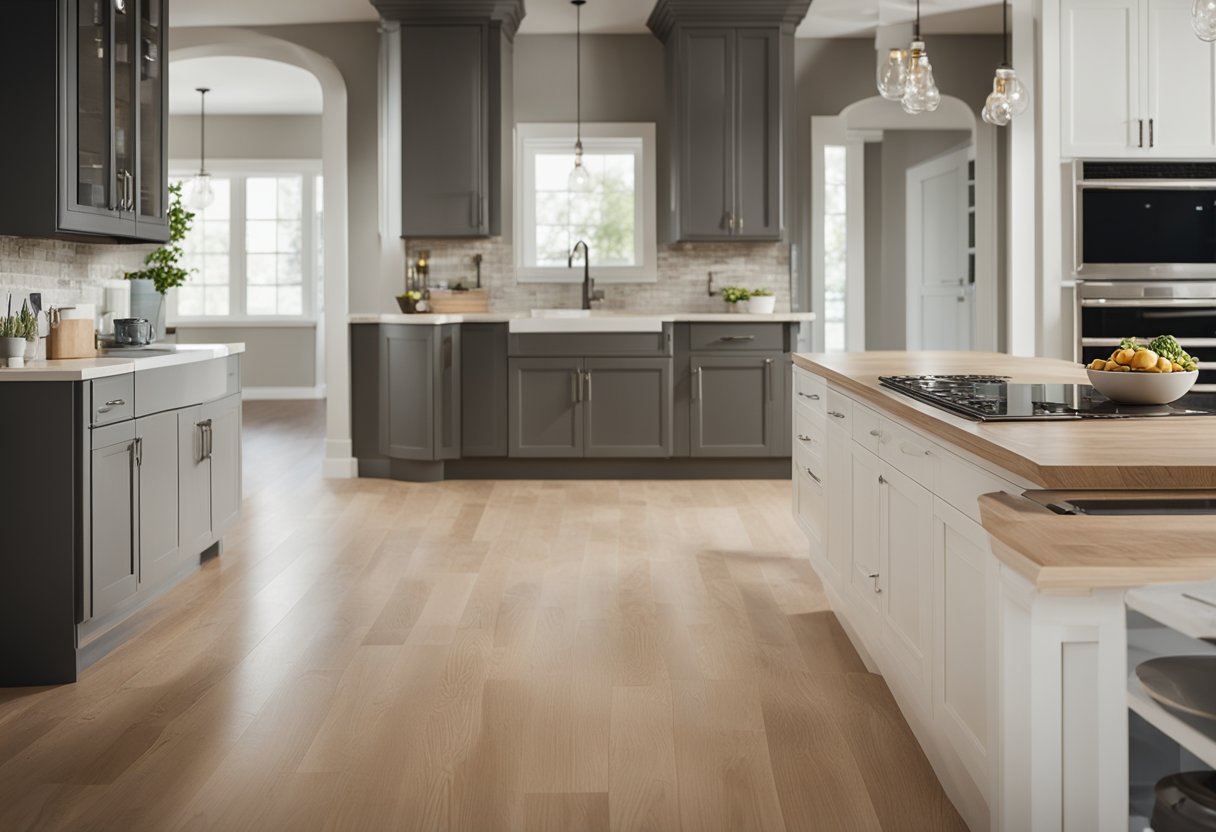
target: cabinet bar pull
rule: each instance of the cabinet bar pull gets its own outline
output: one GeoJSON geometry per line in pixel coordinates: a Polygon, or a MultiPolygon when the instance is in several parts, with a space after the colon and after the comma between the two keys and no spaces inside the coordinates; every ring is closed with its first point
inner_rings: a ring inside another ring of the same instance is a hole
{"type": "Polygon", "coordinates": [[[586,387],[585,390],[585,402],[592,402],[592,371],[586,370],[584,375],[586,387]]]}
{"type": "Polygon", "coordinates": [[[842,419],[846,418],[844,413],[837,411],[829,411],[827,414],[835,418],[842,419]]]}
{"type": "Polygon", "coordinates": [[[1150,118],[1148,121],[1149,125],[1149,147],[1151,148],[1155,146],[1155,141],[1154,118],[1150,118]]]}
{"type": "Polygon", "coordinates": [[[807,474],[817,483],[822,484],[822,480],[808,467],[805,468],[807,474]]]}
{"type": "Polygon", "coordinates": [[[734,336],[723,336],[719,338],[719,341],[729,343],[735,343],[750,342],[755,340],[755,335],[744,335],[742,336],[736,335],[734,336]]]}
{"type": "Polygon", "coordinates": [[[571,394],[573,402],[577,404],[582,401],[582,374],[580,370],[572,370],[571,381],[572,385],[571,394]]]}
{"type": "Polygon", "coordinates": [[[802,434],[798,434],[798,439],[803,442],[809,443],[813,443],[814,439],[810,436],[802,434]]]}
{"type": "Polygon", "coordinates": [[[879,594],[882,592],[881,588],[878,583],[879,577],[879,573],[875,572],[873,573],[866,573],[865,577],[870,578],[873,582],[873,586],[874,592],[879,594]]]}
{"type": "Polygon", "coordinates": [[[772,373],[774,361],[770,358],[765,360],[766,372],[766,384],[768,388],[768,400],[772,402],[774,395],[774,387],[772,373]]]}
{"type": "Polygon", "coordinates": [[[878,482],[880,485],[884,485],[888,482],[887,481],[884,476],[880,474],[878,477],[878,482]]]}
{"type": "Polygon", "coordinates": [[[137,437],[135,440],[135,463],[137,467],[142,467],[143,451],[143,441],[142,437],[137,437]]]}
{"type": "Polygon", "coordinates": [[[693,397],[698,400],[702,398],[703,392],[702,382],[703,374],[703,367],[697,367],[695,372],[696,376],[696,380],[693,391],[693,397]]]}
{"type": "Polygon", "coordinates": [[[124,399],[116,399],[114,400],[110,400],[105,403],[107,407],[121,406],[126,404],[124,399]]]}
{"type": "Polygon", "coordinates": [[[738,226],[738,231],[741,233],[744,227],[744,221],[742,217],[739,217],[737,222],[738,226]]]}
{"type": "Polygon", "coordinates": [[[811,400],[818,401],[821,397],[817,394],[809,394],[799,391],[798,395],[811,400]]]}
{"type": "Polygon", "coordinates": [[[1139,132],[1138,147],[1143,148],[1144,146],[1144,123],[1143,119],[1138,120],[1139,128],[1139,132]]]}

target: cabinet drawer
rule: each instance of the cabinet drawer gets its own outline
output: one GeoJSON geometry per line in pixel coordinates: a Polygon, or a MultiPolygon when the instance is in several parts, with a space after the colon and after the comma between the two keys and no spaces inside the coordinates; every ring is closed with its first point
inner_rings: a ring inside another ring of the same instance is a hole
{"type": "Polygon", "coordinates": [[[228,358],[217,358],[165,368],[147,370],[134,374],[136,391],[138,395],[139,407],[136,415],[140,417],[216,400],[224,397],[228,388],[230,367],[228,358]]]}
{"type": "Polygon", "coordinates": [[[794,415],[794,447],[799,448],[804,448],[820,455],[825,452],[827,434],[822,419],[806,412],[802,409],[798,409],[794,415]]]}
{"type": "Polygon", "coordinates": [[[95,426],[115,423],[133,418],[135,414],[134,399],[134,374],[125,374],[92,381],[92,396],[91,425],[95,426]]]}
{"type": "Polygon", "coordinates": [[[851,431],[853,402],[849,397],[829,385],[827,392],[827,399],[826,414],[828,418],[828,423],[844,428],[847,432],[851,431]]]}
{"type": "Polygon", "coordinates": [[[823,416],[826,411],[826,399],[827,385],[823,379],[799,368],[795,368],[794,376],[795,398],[796,404],[810,412],[823,416]]]}
{"type": "Polygon", "coordinates": [[[794,464],[796,469],[806,475],[810,476],[812,480],[824,486],[828,480],[828,474],[826,460],[826,454],[812,448],[799,445],[794,452],[794,464]]]}
{"type": "Polygon", "coordinates": [[[878,413],[861,404],[854,402],[852,410],[852,439],[873,453],[878,454],[883,420],[878,413]]]}
{"type": "Polygon", "coordinates": [[[934,469],[933,477],[935,495],[978,523],[982,523],[978,503],[979,497],[986,493],[1004,492],[1020,496],[1025,489],[968,462],[949,451],[937,449],[930,458],[934,469]]]}
{"type": "Polygon", "coordinates": [[[933,469],[932,451],[936,448],[933,444],[911,431],[884,417],[880,429],[879,456],[884,461],[919,484],[931,490],[933,469]]]}
{"type": "Polygon", "coordinates": [[[744,324],[718,323],[690,324],[690,350],[695,351],[717,351],[721,350],[734,351],[751,350],[785,352],[784,324],[776,323],[744,324]]]}

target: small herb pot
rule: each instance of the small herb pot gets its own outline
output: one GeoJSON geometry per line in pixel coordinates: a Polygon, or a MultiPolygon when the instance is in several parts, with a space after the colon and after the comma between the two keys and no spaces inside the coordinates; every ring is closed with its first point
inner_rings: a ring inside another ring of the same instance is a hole
{"type": "Polygon", "coordinates": [[[0,358],[5,358],[8,368],[24,368],[24,359],[27,343],[26,339],[18,337],[5,337],[0,339],[0,358]]]}

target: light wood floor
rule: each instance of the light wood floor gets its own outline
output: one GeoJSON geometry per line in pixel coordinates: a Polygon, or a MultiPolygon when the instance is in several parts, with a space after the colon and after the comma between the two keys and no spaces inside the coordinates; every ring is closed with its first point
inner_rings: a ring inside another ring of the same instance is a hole
{"type": "Polygon", "coordinates": [[[817,830],[933,830],[962,828],[880,677],[867,674],[830,611],[804,555],[805,541],[790,518],[788,482],[456,482],[434,485],[320,479],[322,410],[308,403],[246,404],[246,496],[242,524],[228,537],[226,552],[154,605],[137,637],[88,670],[78,684],[50,689],[0,690],[0,829],[161,830],[817,830]]]}

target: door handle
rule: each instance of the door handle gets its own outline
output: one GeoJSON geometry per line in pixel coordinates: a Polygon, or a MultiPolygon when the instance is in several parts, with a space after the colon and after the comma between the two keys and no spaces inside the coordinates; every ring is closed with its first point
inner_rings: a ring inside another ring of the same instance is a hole
{"type": "Polygon", "coordinates": [[[774,387],[772,373],[774,361],[770,358],[765,360],[766,372],[766,382],[768,389],[768,400],[772,401],[774,397],[774,387]]]}
{"type": "Polygon", "coordinates": [[[809,467],[805,467],[806,473],[817,483],[822,484],[821,478],[816,475],[809,467]]]}

